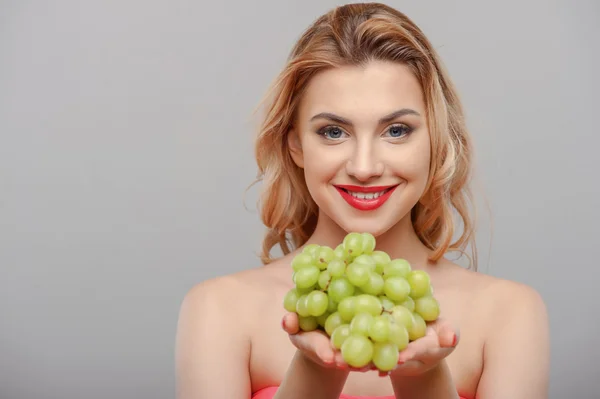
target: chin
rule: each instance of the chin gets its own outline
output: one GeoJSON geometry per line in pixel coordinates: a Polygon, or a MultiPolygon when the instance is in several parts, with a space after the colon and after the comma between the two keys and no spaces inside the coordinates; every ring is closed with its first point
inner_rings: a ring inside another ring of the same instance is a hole
{"type": "Polygon", "coordinates": [[[330,223],[336,225],[347,234],[353,232],[372,234],[376,238],[388,232],[402,222],[406,217],[410,218],[412,206],[419,199],[412,193],[404,191],[400,193],[396,193],[384,204],[380,208],[370,211],[364,211],[355,209],[350,206],[340,198],[333,198],[329,197],[319,198],[323,201],[317,201],[317,204],[330,223]]]}
{"type": "Polygon", "coordinates": [[[345,218],[339,218],[338,220],[334,220],[338,226],[339,226],[347,233],[353,232],[364,233],[370,233],[376,238],[385,233],[395,226],[400,221],[392,222],[390,224],[390,219],[383,221],[378,218],[368,217],[362,219],[350,217],[345,218]]]}

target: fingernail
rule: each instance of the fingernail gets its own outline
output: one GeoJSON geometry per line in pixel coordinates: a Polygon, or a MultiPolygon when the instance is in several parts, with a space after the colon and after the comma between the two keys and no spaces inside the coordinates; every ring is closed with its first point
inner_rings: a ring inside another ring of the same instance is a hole
{"type": "Polygon", "coordinates": [[[455,333],[453,336],[452,346],[455,347],[457,343],[457,337],[455,333]]]}

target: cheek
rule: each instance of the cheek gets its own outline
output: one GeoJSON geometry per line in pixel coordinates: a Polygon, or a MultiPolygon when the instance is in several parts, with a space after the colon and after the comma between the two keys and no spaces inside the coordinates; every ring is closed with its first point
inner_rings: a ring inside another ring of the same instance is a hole
{"type": "Polygon", "coordinates": [[[408,182],[418,183],[425,182],[428,180],[430,168],[430,147],[428,141],[423,140],[423,142],[417,143],[413,143],[416,145],[403,147],[397,150],[394,155],[392,160],[388,163],[396,174],[408,182]]]}
{"type": "Polygon", "coordinates": [[[305,176],[308,185],[313,185],[327,183],[335,177],[343,167],[344,161],[344,156],[339,149],[332,146],[320,145],[308,141],[304,146],[304,164],[305,176]]]}

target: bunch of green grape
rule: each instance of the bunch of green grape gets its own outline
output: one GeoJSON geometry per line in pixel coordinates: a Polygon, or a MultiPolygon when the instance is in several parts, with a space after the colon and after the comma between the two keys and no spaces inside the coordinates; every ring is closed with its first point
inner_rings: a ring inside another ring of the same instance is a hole
{"type": "Polygon", "coordinates": [[[411,269],[410,263],[403,259],[391,259],[387,253],[376,250],[376,240],[372,234],[351,232],[345,236],[343,242],[334,249],[314,244],[308,245],[292,261],[294,287],[286,293],[283,303],[285,310],[298,314],[300,330],[305,331],[322,330],[329,336],[333,346],[340,351],[345,362],[353,367],[362,368],[372,362],[382,372],[391,371],[397,364],[400,352],[411,342],[426,335],[426,322],[437,320],[440,312],[439,302],[434,298],[429,276],[425,271],[411,269]]]}

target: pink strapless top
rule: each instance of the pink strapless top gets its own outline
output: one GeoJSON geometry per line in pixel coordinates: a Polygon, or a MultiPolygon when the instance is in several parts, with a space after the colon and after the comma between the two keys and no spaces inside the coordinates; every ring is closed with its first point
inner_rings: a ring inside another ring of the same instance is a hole
{"type": "MultiPolygon", "coordinates": [[[[252,395],[252,399],[272,399],[277,391],[278,387],[267,387],[256,392],[252,395]]],[[[355,396],[342,394],[339,399],[395,399],[395,396],[355,396]]],[[[459,399],[465,399],[467,398],[461,397],[459,399]]]]}

